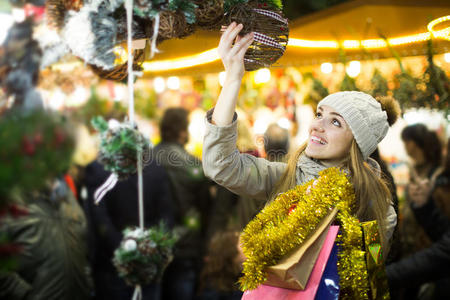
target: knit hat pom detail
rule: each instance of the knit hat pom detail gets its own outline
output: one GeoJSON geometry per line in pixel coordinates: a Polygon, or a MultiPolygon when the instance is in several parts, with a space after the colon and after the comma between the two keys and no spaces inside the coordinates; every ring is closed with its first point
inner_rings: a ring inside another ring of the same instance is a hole
{"type": "Polygon", "coordinates": [[[390,96],[381,96],[376,98],[376,99],[381,105],[382,110],[386,112],[387,116],[387,119],[389,126],[392,126],[397,120],[401,112],[401,109],[399,104],[396,99],[390,96]]]}

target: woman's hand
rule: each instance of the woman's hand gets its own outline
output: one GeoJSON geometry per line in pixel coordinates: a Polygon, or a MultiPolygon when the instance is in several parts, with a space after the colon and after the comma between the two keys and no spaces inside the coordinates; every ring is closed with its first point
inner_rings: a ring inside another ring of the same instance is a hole
{"type": "Polygon", "coordinates": [[[253,40],[253,32],[241,38],[237,35],[243,28],[241,24],[237,25],[234,21],[225,31],[222,36],[218,47],[218,51],[224,65],[226,72],[226,76],[224,84],[212,115],[212,123],[220,126],[224,126],[228,125],[232,122],[241,83],[243,75],[245,70],[244,65],[244,55],[253,40]],[[236,42],[232,45],[234,40],[236,42]]]}
{"type": "Polygon", "coordinates": [[[219,43],[218,50],[220,56],[224,65],[226,73],[226,81],[230,81],[241,80],[244,74],[245,69],[244,66],[244,56],[246,51],[253,41],[253,33],[250,33],[241,38],[238,34],[242,30],[243,26],[242,24],[237,24],[233,21],[228,27],[222,35],[219,43]],[[233,41],[235,42],[233,46],[233,41]]]}

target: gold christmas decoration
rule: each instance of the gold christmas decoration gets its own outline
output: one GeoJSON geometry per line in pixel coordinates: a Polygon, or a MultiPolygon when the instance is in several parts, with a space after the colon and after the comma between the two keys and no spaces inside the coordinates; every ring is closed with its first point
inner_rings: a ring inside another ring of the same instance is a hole
{"type": "Polygon", "coordinates": [[[368,299],[369,288],[367,270],[365,262],[365,253],[362,249],[363,242],[361,229],[359,220],[352,214],[355,206],[355,196],[353,187],[344,171],[337,168],[330,168],[320,172],[318,178],[297,186],[293,189],[281,194],[261,211],[245,228],[241,237],[243,251],[247,259],[243,264],[243,275],[239,280],[242,290],[248,290],[255,289],[267,279],[265,271],[266,267],[276,264],[280,259],[302,243],[334,206],[339,209],[337,219],[341,226],[341,232],[338,236],[337,241],[340,246],[338,256],[338,271],[340,278],[340,299],[368,299]]]}

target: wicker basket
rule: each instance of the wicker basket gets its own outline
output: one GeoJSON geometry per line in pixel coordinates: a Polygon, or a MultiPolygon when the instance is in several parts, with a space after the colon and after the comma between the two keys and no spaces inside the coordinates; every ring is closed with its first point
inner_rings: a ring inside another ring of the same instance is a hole
{"type": "Polygon", "coordinates": [[[201,28],[207,30],[219,30],[221,25],[224,21],[224,15],[223,0],[206,0],[208,1],[200,0],[194,1],[197,6],[196,13],[196,25],[201,28]]]}
{"type": "Polygon", "coordinates": [[[239,35],[244,35],[250,32],[254,32],[254,40],[244,56],[245,69],[248,71],[256,70],[260,68],[267,67],[274,63],[283,55],[287,45],[289,33],[288,22],[283,16],[282,12],[277,10],[272,10],[260,3],[253,3],[236,5],[232,8],[227,16],[227,25],[234,21],[244,25],[243,29],[239,35]]]}
{"type": "MultiPolygon", "coordinates": [[[[105,70],[101,68],[94,65],[89,64],[95,74],[96,73],[100,77],[104,79],[112,80],[121,82],[126,80],[128,75],[128,65],[126,61],[124,64],[119,65],[115,67],[111,70],[105,70]]],[[[143,62],[145,57],[143,49],[134,50],[133,69],[135,71],[141,71],[142,67],[141,66],[143,62]]]]}

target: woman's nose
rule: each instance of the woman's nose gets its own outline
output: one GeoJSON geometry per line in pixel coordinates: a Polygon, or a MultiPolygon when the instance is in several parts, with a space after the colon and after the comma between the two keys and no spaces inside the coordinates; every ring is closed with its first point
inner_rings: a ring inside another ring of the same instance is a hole
{"type": "Polygon", "coordinates": [[[314,131],[322,132],[324,131],[323,126],[323,119],[316,119],[312,122],[311,127],[311,129],[316,130],[314,131]]]}

